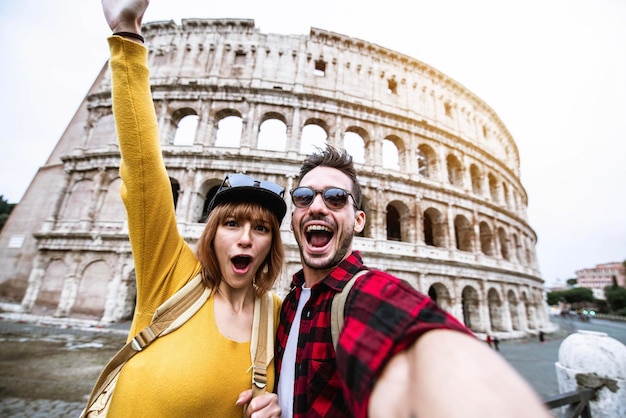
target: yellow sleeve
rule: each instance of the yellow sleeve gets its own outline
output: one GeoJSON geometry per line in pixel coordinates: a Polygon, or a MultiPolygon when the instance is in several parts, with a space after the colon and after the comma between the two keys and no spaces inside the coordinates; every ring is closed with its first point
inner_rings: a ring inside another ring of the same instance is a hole
{"type": "Polygon", "coordinates": [[[155,309],[200,271],[200,265],[192,251],[178,232],[171,186],[162,156],[156,115],[152,99],[147,61],[147,50],[144,46],[117,36],[113,36],[108,39],[111,54],[110,65],[112,77],[112,102],[121,156],[120,173],[122,180],[121,194],[127,211],[129,234],[134,260],[137,285],[137,304],[130,336],[148,325],[155,309]]]}

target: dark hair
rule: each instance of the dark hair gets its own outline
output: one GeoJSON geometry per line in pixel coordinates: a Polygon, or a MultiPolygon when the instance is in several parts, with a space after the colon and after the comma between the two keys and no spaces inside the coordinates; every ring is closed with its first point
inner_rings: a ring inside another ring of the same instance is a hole
{"type": "Polygon", "coordinates": [[[351,180],[353,185],[351,192],[355,201],[356,208],[362,211],[362,192],[353,163],[352,156],[344,149],[339,149],[331,145],[327,144],[325,149],[316,147],[315,151],[305,158],[299,172],[298,185],[303,177],[310,171],[319,166],[323,166],[336,169],[348,176],[351,180]]]}
{"type": "Polygon", "coordinates": [[[271,289],[282,268],[284,257],[284,252],[278,220],[274,214],[266,207],[254,202],[226,202],[217,206],[210,214],[205,227],[198,241],[196,255],[202,266],[202,277],[211,289],[217,289],[222,279],[219,264],[213,248],[213,242],[215,238],[218,226],[228,218],[233,217],[239,220],[243,219],[248,220],[263,219],[269,222],[272,234],[271,248],[265,261],[255,276],[255,295],[261,296],[271,289]]]}

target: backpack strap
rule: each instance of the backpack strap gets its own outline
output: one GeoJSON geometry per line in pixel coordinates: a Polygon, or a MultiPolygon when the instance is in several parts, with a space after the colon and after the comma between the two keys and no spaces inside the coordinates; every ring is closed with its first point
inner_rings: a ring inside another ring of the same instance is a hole
{"type": "Polygon", "coordinates": [[[273,358],[274,352],[274,312],[273,305],[274,301],[271,292],[266,292],[264,296],[255,299],[254,315],[253,320],[253,329],[250,346],[250,350],[252,363],[252,385],[253,397],[266,392],[267,378],[267,367],[273,358]]]}
{"type": "Polygon", "coordinates": [[[101,373],[92,391],[85,412],[93,404],[98,397],[116,377],[124,364],[137,353],[143,350],[157,338],[171,332],[176,329],[197,312],[210,296],[211,290],[204,285],[200,274],[198,274],[157,309],[150,325],[145,328],[124,346],[118,352],[108,363],[101,373]]]}
{"type": "Polygon", "coordinates": [[[345,304],[349,293],[352,287],[358,278],[365,274],[370,270],[360,270],[348,281],[342,290],[334,294],[331,306],[331,333],[333,346],[336,351],[339,338],[344,322],[344,314],[345,304]]]}

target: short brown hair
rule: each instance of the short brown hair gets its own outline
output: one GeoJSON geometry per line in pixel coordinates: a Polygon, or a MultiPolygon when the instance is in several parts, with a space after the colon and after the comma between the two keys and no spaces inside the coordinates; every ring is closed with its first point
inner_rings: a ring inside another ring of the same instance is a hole
{"type": "Polygon", "coordinates": [[[282,268],[284,257],[284,251],[280,231],[280,226],[276,217],[270,210],[256,203],[248,202],[227,202],[214,207],[208,219],[205,228],[198,241],[196,255],[202,266],[202,276],[210,288],[217,289],[222,279],[218,261],[214,251],[213,244],[218,227],[229,217],[233,217],[237,220],[251,220],[262,219],[269,222],[272,235],[272,241],[269,253],[263,265],[255,275],[255,295],[261,296],[271,289],[282,268]]]}
{"type": "Polygon", "coordinates": [[[301,166],[297,182],[299,184],[303,177],[310,171],[317,167],[322,166],[333,168],[338,170],[349,177],[353,184],[351,192],[357,209],[362,211],[362,191],[361,186],[358,180],[352,157],[345,149],[336,148],[328,143],[324,149],[317,147],[313,153],[306,157],[301,166]]]}

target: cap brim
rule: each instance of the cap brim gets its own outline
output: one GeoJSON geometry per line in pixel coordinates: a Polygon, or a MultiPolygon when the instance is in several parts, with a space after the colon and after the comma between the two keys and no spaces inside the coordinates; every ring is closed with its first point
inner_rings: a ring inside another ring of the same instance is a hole
{"type": "Polygon", "coordinates": [[[271,211],[277,218],[280,225],[286,213],[287,208],[284,199],[275,193],[259,187],[245,186],[234,187],[225,188],[218,192],[213,199],[209,207],[209,213],[217,206],[223,203],[230,202],[252,202],[257,203],[271,211]]]}

